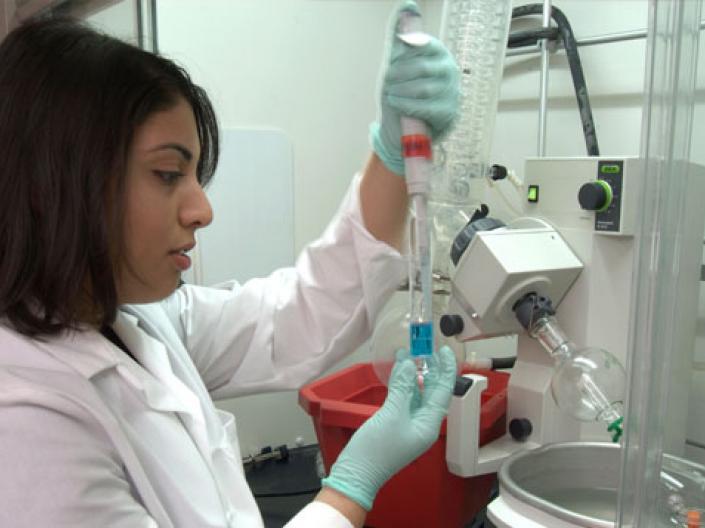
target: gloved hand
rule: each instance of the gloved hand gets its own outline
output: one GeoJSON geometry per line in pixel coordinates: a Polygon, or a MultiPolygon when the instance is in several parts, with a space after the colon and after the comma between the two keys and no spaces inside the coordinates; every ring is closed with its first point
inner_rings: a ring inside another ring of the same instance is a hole
{"type": "Polygon", "coordinates": [[[416,47],[405,44],[397,36],[397,22],[400,12],[409,10],[419,12],[415,2],[408,0],[402,4],[393,18],[389,35],[390,47],[386,69],[383,78],[378,119],[370,128],[370,140],[374,150],[387,168],[400,175],[404,176],[404,165],[401,149],[401,116],[418,118],[427,124],[432,140],[441,139],[450,129],[458,113],[460,89],[460,78],[458,66],[450,53],[438,39],[431,37],[427,45],[416,47]]]}
{"type": "Polygon", "coordinates": [[[322,480],[323,485],[332,488],[345,495],[369,511],[377,492],[388,479],[428,449],[437,439],[442,421],[448,410],[456,376],[456,364],[454,352],[449,347],[442,347],[429,361],[429,372],[425,379],[423,393],[419,392],[414,361],[408,358],[396,362],[390,378],[388,395],[383,405],[352,437],[335,462],[328,477],[322,480]]]}

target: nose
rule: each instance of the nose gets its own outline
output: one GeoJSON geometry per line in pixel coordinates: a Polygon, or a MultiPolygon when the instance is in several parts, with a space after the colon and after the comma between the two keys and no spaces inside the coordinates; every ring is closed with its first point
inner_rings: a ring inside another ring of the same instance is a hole
{"type": "Polygon", "coordinates": [[[188,187],[180,208],[179,215],[181,224],[185,227],[197,229],[205,227],[211,223],[213,218],[213,212],[208,197],[198,181],[194,178],[192,183],[188,187]]]}

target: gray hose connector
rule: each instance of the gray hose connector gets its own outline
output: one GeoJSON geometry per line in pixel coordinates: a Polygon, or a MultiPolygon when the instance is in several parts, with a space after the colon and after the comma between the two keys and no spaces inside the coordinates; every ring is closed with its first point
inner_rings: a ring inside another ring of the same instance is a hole
{"type": "Polygon", "coordinates": [[[518,320],[523,327],[529,332],[534,323],[543,317],[555,315],[555,311],[549,298],[537,294],[533,292],[527,294],[514,305],[513,309],[518,320]]]}

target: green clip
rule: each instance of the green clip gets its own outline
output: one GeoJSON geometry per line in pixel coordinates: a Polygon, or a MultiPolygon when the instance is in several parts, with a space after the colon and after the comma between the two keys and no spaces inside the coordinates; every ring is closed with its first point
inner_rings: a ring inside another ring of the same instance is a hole
{"type": "Polygon", "coordinates": [[[612,433],[612,441],[616,443],[621,437],[623,433],[622,425],[623,421],[623,416],[614,421],[607,427],[607,431],[612,433]]]}

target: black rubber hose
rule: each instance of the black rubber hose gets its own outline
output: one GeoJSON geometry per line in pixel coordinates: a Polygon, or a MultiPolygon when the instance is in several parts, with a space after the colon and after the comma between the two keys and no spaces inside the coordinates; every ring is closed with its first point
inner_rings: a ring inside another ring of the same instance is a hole
{"type": "Polygon", "coordinates": [[[510,48],[518,48],[537,44],[538,41],[542,39],[556,40],[561,37],[558,28],[552,27],[550,28],[545,28],[513,32],[509,35],[507,47],[510,48]]]}
{"type": "MultiPolygon", "coordinates": [[[[599,156],[599,148],[586,84],[577,48],[577,43],[568,19],[561,10],[552,6],[551,17],[556,23],[561,36],[568,60],[581,119],[588,156],[599,156]]],[[[512,18],[516,18],[531,15],[543,14],[543,4],[528,4],[516,7],[512,11],[512,18]]]]}

